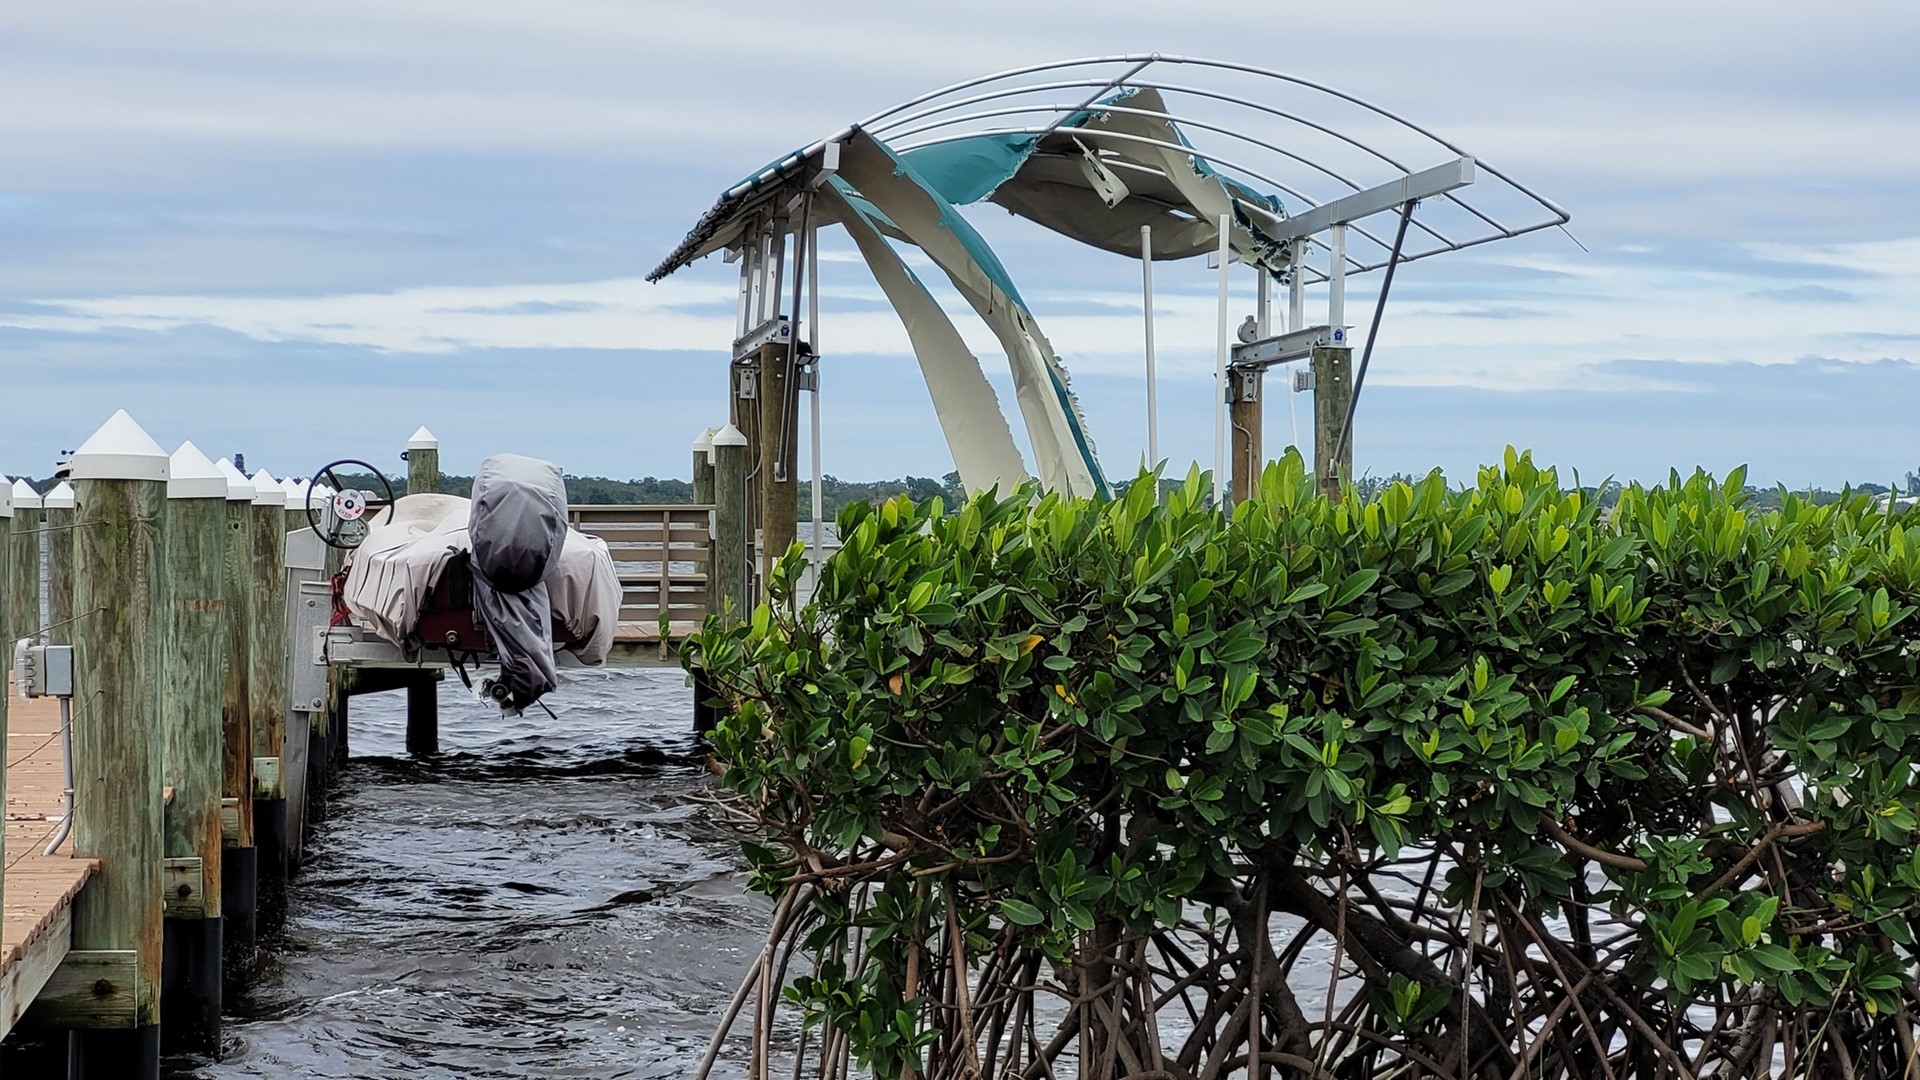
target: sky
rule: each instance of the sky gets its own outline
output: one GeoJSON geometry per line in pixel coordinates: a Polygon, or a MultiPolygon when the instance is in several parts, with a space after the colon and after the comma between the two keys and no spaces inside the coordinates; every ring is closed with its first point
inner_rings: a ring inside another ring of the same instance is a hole
{"type": "MultiPolygon", "coordinates": [[[[726,186],[764,162],[922,90],[1006,67],[1072,56],[1154,51],[1256,63],[1336,86],[1406,114],[1568,209],[1571,225],[1404,266],[1386,309],[1355,426],[1356,471],[1470,473],[1512,443],[1590,480],[1749,465],[1753,481],[1800,486],[1898,480],[1920,455],[1920,82],[1909,75],[1920,7],[1909,2],[1478,3],[1236,6],[1205,17],[1143,3],[910,5],[461,0],[103,3],[0,5],[0,473],[38,475],[124,406],[168,448],[185,439],[285,476],[350,456],[399,470],[398,452],[421,423],[441,437],[443,469],[464,474],[497,450],[547,457],[574,474],[687,476],[691,440],[723,419],[737,269],[712,257],[651,286],[643,278],[726,186]]],[[[968,211],[995,245],[1069,369],[1107,472],[1130,475],[1145,457],[1138,262],[1084,250],[988,206],[968,211]]],[[[822,468],[848,480],[945,473],[952,465],[904,335],[844,237],[822,237],[822,468]]],[[[1213,456],[1214,272],[1192,260],[1155,265],[1161,452],[1174,472],[1213,456]]],[[[1272,378],[1264,414],[1270,454],[1310,426],[1311,402],[1272,378]]],[[[983,329],[959,320],[1010,408],[1004,362],[983,329]]],[[[1348,321],[1366,327],[1378,274],[1352,281],[1348,321]]]]}

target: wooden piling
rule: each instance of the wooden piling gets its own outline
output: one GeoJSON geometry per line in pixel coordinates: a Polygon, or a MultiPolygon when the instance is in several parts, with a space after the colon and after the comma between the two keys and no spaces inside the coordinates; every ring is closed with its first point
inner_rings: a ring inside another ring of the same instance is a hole
{"type": "Polygon", "coordinates": [[[215,463],[226,482],[222,590],[229,625],[221,702],[223,831],[222,896],[226,979],[235,989],[253,964],[258,934],[258,873],[254,823],[252,705],[248,688],[253,640],[253,499],[256,493],[250,481],[228,460],[215,463]]]}
{"type": "Polygon", "coordinates": [[[71,459],[78,504],[73,540],[76,621],[73,628],[75,694],[72,756],[75,789],[73,843],[76,856],[99,859],[100,868],[72,904],[72,952],[62,969],[93,964],[104,974],[88,986],[119,986],[118,1008],[102,1009],[100,1001],[72,1002],[42,997],[40,1017],[78,1030],[72,1042],[71,1075],[76,1080],[158,1076],[161,1007],[163,791],[160,766],[160,645],[164,636],[162,577],[168,457],[123,410],[84,443],[71,459]]]}
{"type": "Polygon", "coordinates": [[[1352,479],[1352,438],[1336,460],[1334,454],[1353,399],[1352,364],[1352,348],[1319,346],[1313,349],[1310,361],[1313,379],[1315,473],[1320,490],[1329,497],[1337,495],[1343,482],[1352,479]]]}
{"type": "MultiPolygon", "coordinates": [[[[439,753],[438,728],[438,684],[442,675],[438,670],[413,673],[406,685],[406,749],[411,756],[429,756],[439,753]]],[[[409,494],[438,492],[441,480],[438,439],[423,425],[409,439],[406,450],[409,494]]]]}
{"type": "MultiPolygon", "coordinates": [[[[719,429],[708,427],[692,442],[692,500],[695,505],[714,505],[715,498],[714,436],[719,429]]],[[[693,671],[691,675],[693,694],[694,730],[699,734],[709,733],[717,723],[716,711],[710,703],[712,691],[702,671],[693,671]]],[[[709,589],[713,589],[714,549],[713,528],[710,520],[707,542],[706,569],[709,575],[709,589]]]]}
{"type": "Polygon", "coordinates": [[[73,616],[73,589],[71,527],[75,516],[76,496],[70,483],[62,481],[43,497],[42,504],[47,570],[47,607],[45,621],[47,639],[50,644],[70,644],[71,621],[73,616]]]}
{"type": "Polygon", "coordinates": [[[737,428],[727,425],[714,435],[715,465],[715,557],[711,566],[710,612],[734,619],[745,618],[751,606],[750,576],[753,557],[751,537],[747,524],[751,494],[748,477],[748,442],[737,428]]]}
{"type": "Polygon", "coordinates": [[[9,661],[12,641],[36,634],[41,625],[39,608],[41,496],[25,479],[17,479],[10,485],[13,513],[6,534],[6,574],[9,579],[8,597],[9,661]]]}
{"type": "MultiPolygon", "coordinates": [[[[4,656],[0,658],[0,692],[0,749],[9,747],[8,733],[7,704],[13,693],[11,682],[11,647],[6,647],[4,656]]],[[[0,647],[16,639],[10,617],[10,582],[8,573],[0,572],[0,647]]],[[[0,535],[10,535],[13,513],[11,489],[0,476],[0,535]]],[[[5,762],[11,758],[11,752],[0,753],[0,810],[7,806],[5,762]]],[[[4,817],[0,817],[0,868],[6,865],[4,817]]],[[[4,921],[5,904],[4,871],[0,870],[0,922],[4,921]]]]}
{"type": "Polygon", "coordinates": [[[435,493],[439,491],[441,480],[438,439],[423,425],[408,440],[405,457],[408,467],[406,494],[435,493]]]}
{"type": "Polygon", "coordinates": [[[746,584],[750,596],[758,586],[758,568],[757,541],[761,526],[762,500],[758,493],[758,471],[766,458],[761,432],[761,414],[759,400],[764,388],[757,356],[750,356],[743,362],[736,362],[730,369],[733,380],[732,425],[745,442],[744,472],[747,495],[744,519],[748,564],[746,584]]]}
{"type": "Polygon", "coordinates": [[[163,1029],[167,1045],[207,1053],[218,1052],[224,971],[222,887],[223,709],[229,627],[225,594],[228,484],[224,475],[189,441],[171,456],[165,531],[167,540],[163,574],[165,643],[160,651],[163,776],[175,793],[166,813],[164,848],[167,872],[163,1029]]]}
{"type": "Polygon", "coordinates": [[[794,376],[790,347],[769,345],[760,351],[759,405],[760,439],[756,478],[760,504],[759,510],[760,552],[757,569],[763,590],[773,563],[785,554],[796,538],[797,502],[797,416],[789,414],[790,383],[794,376]]]}
{"type": "Polygon", "coordinates": [[[285,682],[285,646],[284,491],[264,468],[253,475],[252,546],[249,613],[248,693],[253,755],[254,836],[256,851],[258,930],[271,931],[284,915],[285,889],[289,871],[288,822],[283,770],[287,722],[285,682]]]}
{"type": "Polygon", "coordinates": [[[1260,473],[1264,462],[1263,437],[1263,389],[1264,371],[1256,368],[1234,368],[1229,371],[1228,387],[1231,437],[1231,500],[1236,504],[1249,500],[1258,492],[1260,473]]]}
{"type": "Polygon", "coordinates": [[[691,476],[692,496],[691,501],[697,505],[710,505],[714,502],[713,493],[714,478],[713,437],[718,429],[708,428],[692,443],[692,471],[691,476]]]}

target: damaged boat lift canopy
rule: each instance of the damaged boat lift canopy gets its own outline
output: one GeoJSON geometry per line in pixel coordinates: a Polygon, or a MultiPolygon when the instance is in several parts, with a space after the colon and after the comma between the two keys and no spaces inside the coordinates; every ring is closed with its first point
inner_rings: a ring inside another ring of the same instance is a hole
{"type": "MultiPolygon", "coordinates": [[[[728,189],[648,278],[654,282],[715,251],[742,266],[734,358],[743,362],[767,346],[811,341],[819,316],[814,234],[823,223],[845,227],[907,330],[961,478],[969,489],[1008,488],[1029,475],[991,386],[951,318],[896,252],[902,242],[920,249],[991,331],[1006,354],[1037,477],[1047,489],[1104,497],[1108,486],[1064,367],[1004,265],[957,208],[986,201],[1096,249],[1142,260],[1150,459],[1158,460],[1153,414],[1152,262],[1214,255],[1220,278],[1215,484],[1223,472],[1229,370],[1255,371],[1308,356],[1314,348],[1348,346],[1344,293],[1349,276],[1386,268],[1382,302],[1395,265],[1563,225],[1569,214],[1447,139],[1381,106],[1306,79],[1250,65],[1157,54],[1067,60],[1024,67],[947,86],[903,102],[769,164],[728,189]],[[1228,272],[1235,262],[1258,275],[1258,308],[1250,326],[1235,335],[1228,310],[1228,272]],[[1308,322],[1305,291],[1324,285],[1326,319],[1308,322]],[[1287,288],[1287,311],[1275,313],[1269,295],[1274,281],[1287,288]]],[[[797,391],[814,389],[814,469],[818,491],[818,356],[803,348],[787,351],[796,367],[785,417],[797,419],[797,391]]]]}

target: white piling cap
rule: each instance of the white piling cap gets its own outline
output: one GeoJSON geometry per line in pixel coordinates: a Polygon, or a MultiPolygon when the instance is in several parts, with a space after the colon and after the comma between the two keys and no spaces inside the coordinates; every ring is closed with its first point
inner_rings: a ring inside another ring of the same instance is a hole
{"type": "Polygon", "coordinates": [[[12,504],[15,510],[28,509],[39,509],[42,505],[42,498],[33,486],[23,478],[14,481],[11,487],[12,504]]]}
{"type": "Polygon", "coordinates": [[[711,458],[713,444],[713,437],[718,429],[709,426],[692,442],[691,449],[695,452],[704,452],[711,458]]]}
{"type": "Polygon", "coordinates": [[[286,496],[279,483],[263,468],[255,473],[251,479],[255,492],[252,505],[259,506],[285,506],[286,496]]]}
{"type": "Polygon", "coordinates": [[[712,445],[716,447],[729,446],[747,446],[747,440],[743,433],[735,426],[729,423],[715,432],[712,438],[712,445]]]}
{"type": "Polygon", "coordinates": [[[77,509],[77,495],[69,482],[63,480],[42,497],[42,506],[47,509],[77,509]]]}
{"type": "Polygon", "coordinates": [[[192,442],[183,443],[170,458],[170,476],[168,482],[168,496],[173,499],[225,499],[228,495],[228,479],[192,442]]]}
{"type": "Polygon", "coordinates": [[[215,466],[227,483],[226,497],[229,502],[251,502],[256,494],[251,482],[229,459],[223,457],[215,462],[215,466]]]}
{"type": "Polygon", "coordinates": [[[13,513],[11,485],[4,483],[4,477],[0,475],[0,520],[12,519],[13,513]]]}
{"type": "Polygon", "coordinates": [[[169,456],[125,410],[119,410],[72,454],[70,477],[76,479],[167,481],[169,456]]]}
{"type": "Polygon", "coordinates": [[[410,451],[415,450],[432,450],[437,451],[439,444],[437,437],[427,428],[423,424],[409,437],[406,448],[410,451]]]}
{"type": "Polygon", "coordinates": [[[290,477],[282,482],[281,486],[286,498],[286,506],[291,510],[303,510],[306,504],[308,494],[312,487],[311,481],[297,479],[290,477]]]}

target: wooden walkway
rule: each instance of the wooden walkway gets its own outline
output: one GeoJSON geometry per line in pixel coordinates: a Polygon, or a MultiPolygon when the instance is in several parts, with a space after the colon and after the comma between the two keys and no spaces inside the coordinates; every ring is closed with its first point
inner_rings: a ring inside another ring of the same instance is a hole
{"type": "Polygon", "coordinates": [[[9,699],[5,833],[4,924],[0,937],[0,1038],[4,1038],[70,950],[70,903],[96,868],[96,861],[72,858],[70,842],[52,857],[41,853],[60,822],[64,781],[58,702],[50,697],[27,701],[16,696],[9,699]]]}

